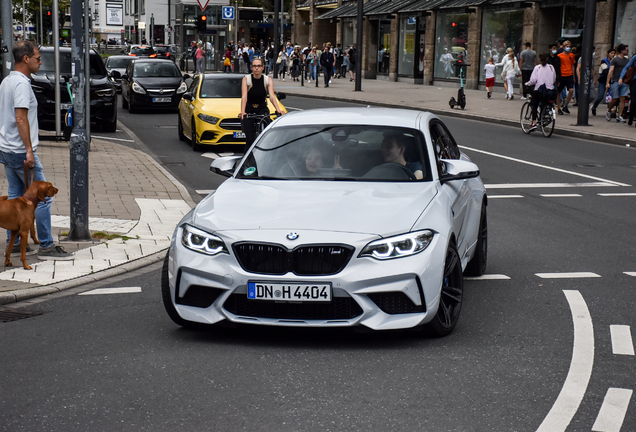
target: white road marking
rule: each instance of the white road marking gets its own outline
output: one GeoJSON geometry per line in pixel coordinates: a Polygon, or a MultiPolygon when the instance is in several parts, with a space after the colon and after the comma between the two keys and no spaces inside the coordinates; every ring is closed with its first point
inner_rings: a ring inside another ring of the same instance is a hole
{"type": "Polygon", "coordinates": [[[610,325],[610,330],[613,354],[620,355],[635,355],[630,326],[626,325],[610,325]]]}
{"type": "Polygon", "coordinates": [[[577,410],[586,391],[591,375],[594,359],[594,335],[591,317],[584,299],[578,290],[563,290],[570,307],[574,330],[574,341],[570,368],[564,384],[554,404],[542,423],[536,432],[561,432],[566,430],[577,410]]]}
{"type": "Polygon", "coordinates": [[[557,198],[576,197],[582,197],[582,195],[578,194],[540,194],[541,197],[550,198],[557,198]]]}
{"type": "Polygon", "coordinates": [[[507,276],[502,274],[484,274],[484,275],[472,277],[464,277],[464,280],[508,280],[511,278],[507,276]]]}
{"type": "Polygon", "coordinates": [[[97,295],[112,294],[135,293],[141,293],[141,287],[122,287],[120,288],[106,288],[96,289],[88,291],[78,294],[79,295],[97,295]]]}
{"type": "Polygon", "coordinates": [[[598,181],[605,183],[610,183],[605,186],[630,186],[630,185],[605,179],[575,172],[558,168],[548,166],[515,158],[481,150],[476,149],[464,146],[460,146],[460,148],[492,156],[497,157],[516,162],[550,170],[593,180],[598,181]]]}
{"type": "Polygon", "coordinates": [[[598,193],[599,196],[608,197],[621,197],[636,196],[636,193],[598,193]]]}
{"type": "Polygon", "coordinates": [[[598,278],[602,276],[591,272],[565,272],[563,273],[538,273],[534,275],[544,279],[552,279],[552,278],[556,279],[577,278],[598,278]]]}
{"type": "Polygon", "coordinates": [[[200,155],[203,157],[209,158],[215,160],[213,159],[217,159],[220,157],[217,153],[213,152],[207,152],[200,155]]]}
{"type": "Polygon", "coordinates": [[[624,274],[631,276],[635,276],[636,278],[636,272],[624,272],[624,274]]]}
{"type": "Polygon", "coordinates": [[[213,190],[196,190],[195,192],[198,194],[207,196],[208,195],[211,193],[215,192],[214,188],[213,190]]]}
{"type": "Polygon", "coordinates": [[[92,138],[95,138],[104,139],[117,141],[130,142],[134,142],[134,140],[126,139],[122,139],[110,137],[99,136],[91,135],[92,138]]]}
{"type": "Polygon", "coordinates": [[[504,199],[513,198],[524,198],[524,196],[522,195],[488,195],[488,199],[492,199],[492,198],[496,199],[500,198],[504,199]]]}
{"type": "Polygon", "coordinates": [[[606,394],[602,405],[595,422],[592,427],[592,431],[599,432],[620,432],[624,419],[633,391],[628,389],[614,388],[609,388],[606,394]]]}
{"type": "Polygon", "coordinates": [[[601,187],[616,186],[618,185],[606,182],[591,182],[587,183],[528,183],[506,184],[485,184],[486,189],[510,189],[533,188],[568,188],[591,187],[601,187]]]}

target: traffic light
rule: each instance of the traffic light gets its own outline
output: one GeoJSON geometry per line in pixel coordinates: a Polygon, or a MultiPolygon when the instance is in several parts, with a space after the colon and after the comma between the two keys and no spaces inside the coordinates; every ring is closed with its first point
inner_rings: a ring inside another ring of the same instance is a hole
{"type": "Polygon", "coordinates": [[[203,33],[206,31],[207,21],[207,17],[206,15],[202,15],[197,17],[197,30],[199,33],[203,33]]]}

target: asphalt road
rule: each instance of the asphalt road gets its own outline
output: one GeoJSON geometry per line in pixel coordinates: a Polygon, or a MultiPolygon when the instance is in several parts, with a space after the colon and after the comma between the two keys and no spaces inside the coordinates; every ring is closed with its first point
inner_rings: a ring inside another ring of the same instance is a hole
{"type": "MultiPolygon", "coordinates": [[[[515,128],[444,117],[461,148],[479,165],[489,193],[489,261],[486,279],[465,281],[466,297],[460,321],[453,335],[443,339],[428,339],[415,332],[369,334],[338,330],[239,328],[198,331],[180,329],[169,320],[161,304],[159,265],[59,294],[30,307],[43,315],[0,325],[0,430],[13,431],[143,431],[183,430],[320,431],[626,431],[636,431],[636,412],[631,391],[636,387],[632,335],[636,267],[632,223],[636,208],[633,182],[636,165],[634,149],[562,137],[527,136],[515,128]],[[100,288],[136,287],[137,292],[96,295],[76,295],[100,288]]],[[[210,160],[176,138],[176,114],[129,114],[120,110],[120,121],[145,143],[146,149],[193,192],[214,189],[224,180],[208,171],[210,160]]],[[[296,109],[343,104],[289,97],[284,104],[296,109]]],[[[128,140],[123,131],[112,136],[128,140]]]]}

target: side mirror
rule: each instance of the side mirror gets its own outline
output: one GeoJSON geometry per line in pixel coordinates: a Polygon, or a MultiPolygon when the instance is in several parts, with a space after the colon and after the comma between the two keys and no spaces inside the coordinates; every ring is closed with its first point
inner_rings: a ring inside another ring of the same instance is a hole
{"type": "Polygon", "coordinates": [[[183,78],[184,80],[192,78],[191,77],[191,75],[190,75],[186,73],[187,74],[183,74],[183,78]]]}
{"type": "Polygon", "coordinates": [[[211,163],[210,167],[210,171],[223,176],[228,177],[233,177],[236,165],[244,156],[227,156],[216,159],[211,163]]]}
{"type": "Polygon", "coordinates": [[[443,183],[450,181],[474,178],[478,177],[480,174],[479,168],[473,163],[468,161],[452,159],[444,159],[439,161],[445,168],[445,172],[440,175],[440,182],[443,183]]]}
{"type": "Polygon", "coordinates": [[[119,71],[115,70],[114,70],[110,72],[110,74],[113,78],[117,79],[121,79],[122,77],[121,73],[119,71]]]}
{"type": "Polygon", "coordinates": [[[183,94],[182,98],[189,101],[193,101],[194,99],[194,98],[192,94],[193,93],[187,92],[183,94]]]}
{"type": "Polygon", "coordinates": [[[282,100],[286,99],[286,94],[282,92],[277,92],[276,95],[278,99],[278,100],[282,100]]]}
{"type": "Polygon", "coordinates": [[[122,74],[121,77],[122,80],[127,80],[128,78],[129,77],[125,74],[122,74]]]}

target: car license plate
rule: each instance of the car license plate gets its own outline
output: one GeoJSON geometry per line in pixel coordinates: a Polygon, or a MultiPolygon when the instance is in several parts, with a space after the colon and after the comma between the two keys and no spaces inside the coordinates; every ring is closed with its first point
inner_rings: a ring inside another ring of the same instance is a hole
{"type": "Polygon", "coordinates": [[[248,282],[248,299],[257,300],[268,300],[298,302],[330,302],[332,298],[332,288],[330,283],[290,283],[286,284],[262,282],[248,282]]]}
{"type": "Polygon", "coordinates": [[[234,132],[233,134],[234,138],[240,138],[244,139],[245,137],[245,133],[243,132],[234,132]]]}
{"type": "Polygon", "coordinates": [[[68,111],[73,105],[70,103],[62,103],[61,102],[60,107],[62,110],[66,110],[68,111]]]}
{"type": "Polygon", "coordinates": [[[153,102],[156,103],[167,103],[171,102],[171,98],[169,97],[155,97],[154,99],[153,97],[153,102]]]}

